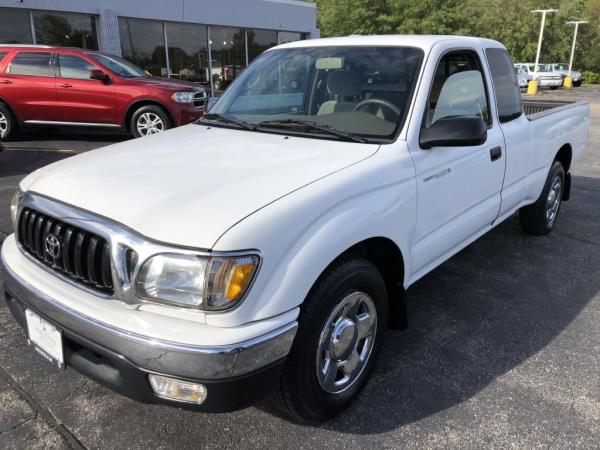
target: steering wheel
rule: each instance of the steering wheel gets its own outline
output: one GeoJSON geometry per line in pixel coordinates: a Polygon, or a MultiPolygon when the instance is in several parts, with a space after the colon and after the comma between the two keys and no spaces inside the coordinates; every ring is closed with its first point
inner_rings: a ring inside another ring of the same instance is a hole
{"type": "Polygon", "coordinates": [[[400,117],[402,113],[398,107],[391,103],[385,100],[376,98],[370,98],[372,99],[367,99],[360,102],[355,106],[353,110],[357,111],[369,105],[373,105],[386,108],[397,116],[396,119],[400,117]]]}

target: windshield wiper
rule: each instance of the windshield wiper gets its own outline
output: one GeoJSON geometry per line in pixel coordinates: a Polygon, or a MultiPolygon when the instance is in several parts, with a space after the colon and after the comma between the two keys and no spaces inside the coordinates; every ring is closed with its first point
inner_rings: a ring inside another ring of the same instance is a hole
{"type": "Polygon", "coordinates": [[[222,114],[214,113],[207,113],[200,119],[214,120],[237,125],[244,129],[253,131],[257,127],[253,124],[231,116],[222,114]]]}
{"type": "Polygon", "coordinates": [[[352,133],[347,132],[331,127],[331,126],[315,122],[295,119],[282,119],[280,120],[275,120],[261,121],[258,125],[262,127],[294,129],[306,132],[310,130],[316,130],[340,138],[351,141],[364,143],[369,141],[365,138],[357,136],[352,133]]]}

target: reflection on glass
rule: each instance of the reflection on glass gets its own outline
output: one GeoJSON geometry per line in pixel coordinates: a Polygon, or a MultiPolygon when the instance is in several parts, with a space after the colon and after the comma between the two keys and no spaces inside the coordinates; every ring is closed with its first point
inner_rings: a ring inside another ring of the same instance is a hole
{"type": "Polygon", "coordinates": [[[303,40],[303,35],[302,33],[294,32],[286,32],[282,31],[278,33],[278,43],[281,44],[294,41],[303,40]]]}
{"type": "Polygon", "coordinates": [[[86,49],[97,50],[98,48],[95,18],[96,17],[82,14],[62,13],[59,14],[40,12],[33,12],[34,25],[37,44],[76,47],[86,49]]]}
{"type": "Polygon", "coordinates": [[[277,45],[278,43],[278,35],[277,31],[265,30],[247,30],[248,48],[248,58],[250,62],[266,50],[277,45]]]}
{"type": "Polygon", "coordinates": [[[245,50],[245,33],[243,29],[220,27],[210,27],[210,41],[212,61],[212,79],[215,90],[219,93],[223,91],[243,69],[246,65],[245,50]]]}
{"type": "Polygon", "coordinates": [[[31,30],[27,11],[18,10],[2,9],[0,15],[0,44],[31,44],[32,42],[31,30]]]}
{"type": "Polygon", "coordinates": [[[172,77],[208,85],[210,83],[208,61],[207,27],[202,25],[173,23],[166,23],[169,63],[172,77]]]}
{"type": "Polygon", "coordinates": [[[166,63],[164,38],[162,22],[138,19],[119,18],[119,27],[122,52],[123,56],[152,75],[166,77],[168,76],[166,63]]]}

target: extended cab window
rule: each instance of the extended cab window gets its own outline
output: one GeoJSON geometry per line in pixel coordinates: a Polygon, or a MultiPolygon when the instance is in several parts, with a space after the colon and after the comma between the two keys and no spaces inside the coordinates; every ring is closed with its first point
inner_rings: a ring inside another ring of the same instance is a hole
{"type": "Polygon", "coordinates": [[[90,79],[90,72],[96,68],[96,67],[82,58],[74,55],[60,54],[59,57],[60,78],[81,79],[90,79]]]}
{"type": "Polygon", "coordinates": [[[500,123],[505,123],[521,116],[523,109],[521,95],[517,77],[512,69],[513,65],[512,59],[505,49],[497,48],[488,48],[486,53],[491,72],[492,81],[495,94],[500,123]]]}
{"type": "Polygon", "coordinates": [[[486,123],[491,124],[488,102],[481,65],[477,56],[474,52],[453,52],[445,55],[439,62],[433,81],[427,105],[424,127],[428,128],[434,123],[442,118],[454,116],[480,116],[486,123]]]}
{"type": "Polygon", "coordinates": [[[7,73],[22,75],[26,75],[48,77],[54,77],[53,67],[51,65],[52,57],[52,53],[46,52],[19,52],[14,58],[7,69],[7,73]]]}

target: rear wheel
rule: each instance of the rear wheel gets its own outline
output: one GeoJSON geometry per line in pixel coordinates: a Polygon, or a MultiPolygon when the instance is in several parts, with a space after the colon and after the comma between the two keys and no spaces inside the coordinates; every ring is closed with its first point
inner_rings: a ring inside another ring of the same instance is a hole
{"type": "Polygon", "coordinates": [[[12,137],[16,134],[18,130],[18,126],[15,118],[10,109],[4,104],[0,103],[0,140],[5,140],[12,137]]]}
{"type": "Polygon", "coordinates": [[[581,81],[577,81],[575,82],[574,80],[573,85],[575,87],[580,87],[582,85],[582,81],[580,80],[581,81]]]}
{"type": "Polygon", "coordinates": [[[134,113],[131,120],[131,131],[136,138],[159,133],[167,130],[172,127],[170,118],[166,112],[161,107],[154,105],[141,106],[134,113]]]}
{"type": "Polygon", "coordinates": [[[382,344],[388,313],[386,288],[380,273],[369,261],[362,258],[352,257],[334,264],[323,274],[301,307],[298,332],[284,368],[277,396],[285,409],[298,419],[305,421],[320,421],[328,419],[343,410],[358,394],[369,378],[382,344]]]}
{"type": "Polygon", "coordinates": [[[520,223],[522,230],[526,233],[536,235],[543,235],[549,233],[554,228],[561,206],[565,183],[565,173],[564,168],[559,161],[555,161],[550,170],[546,183],[538,200],[533,204],[522,208],[519,212],[520,223]]]}

